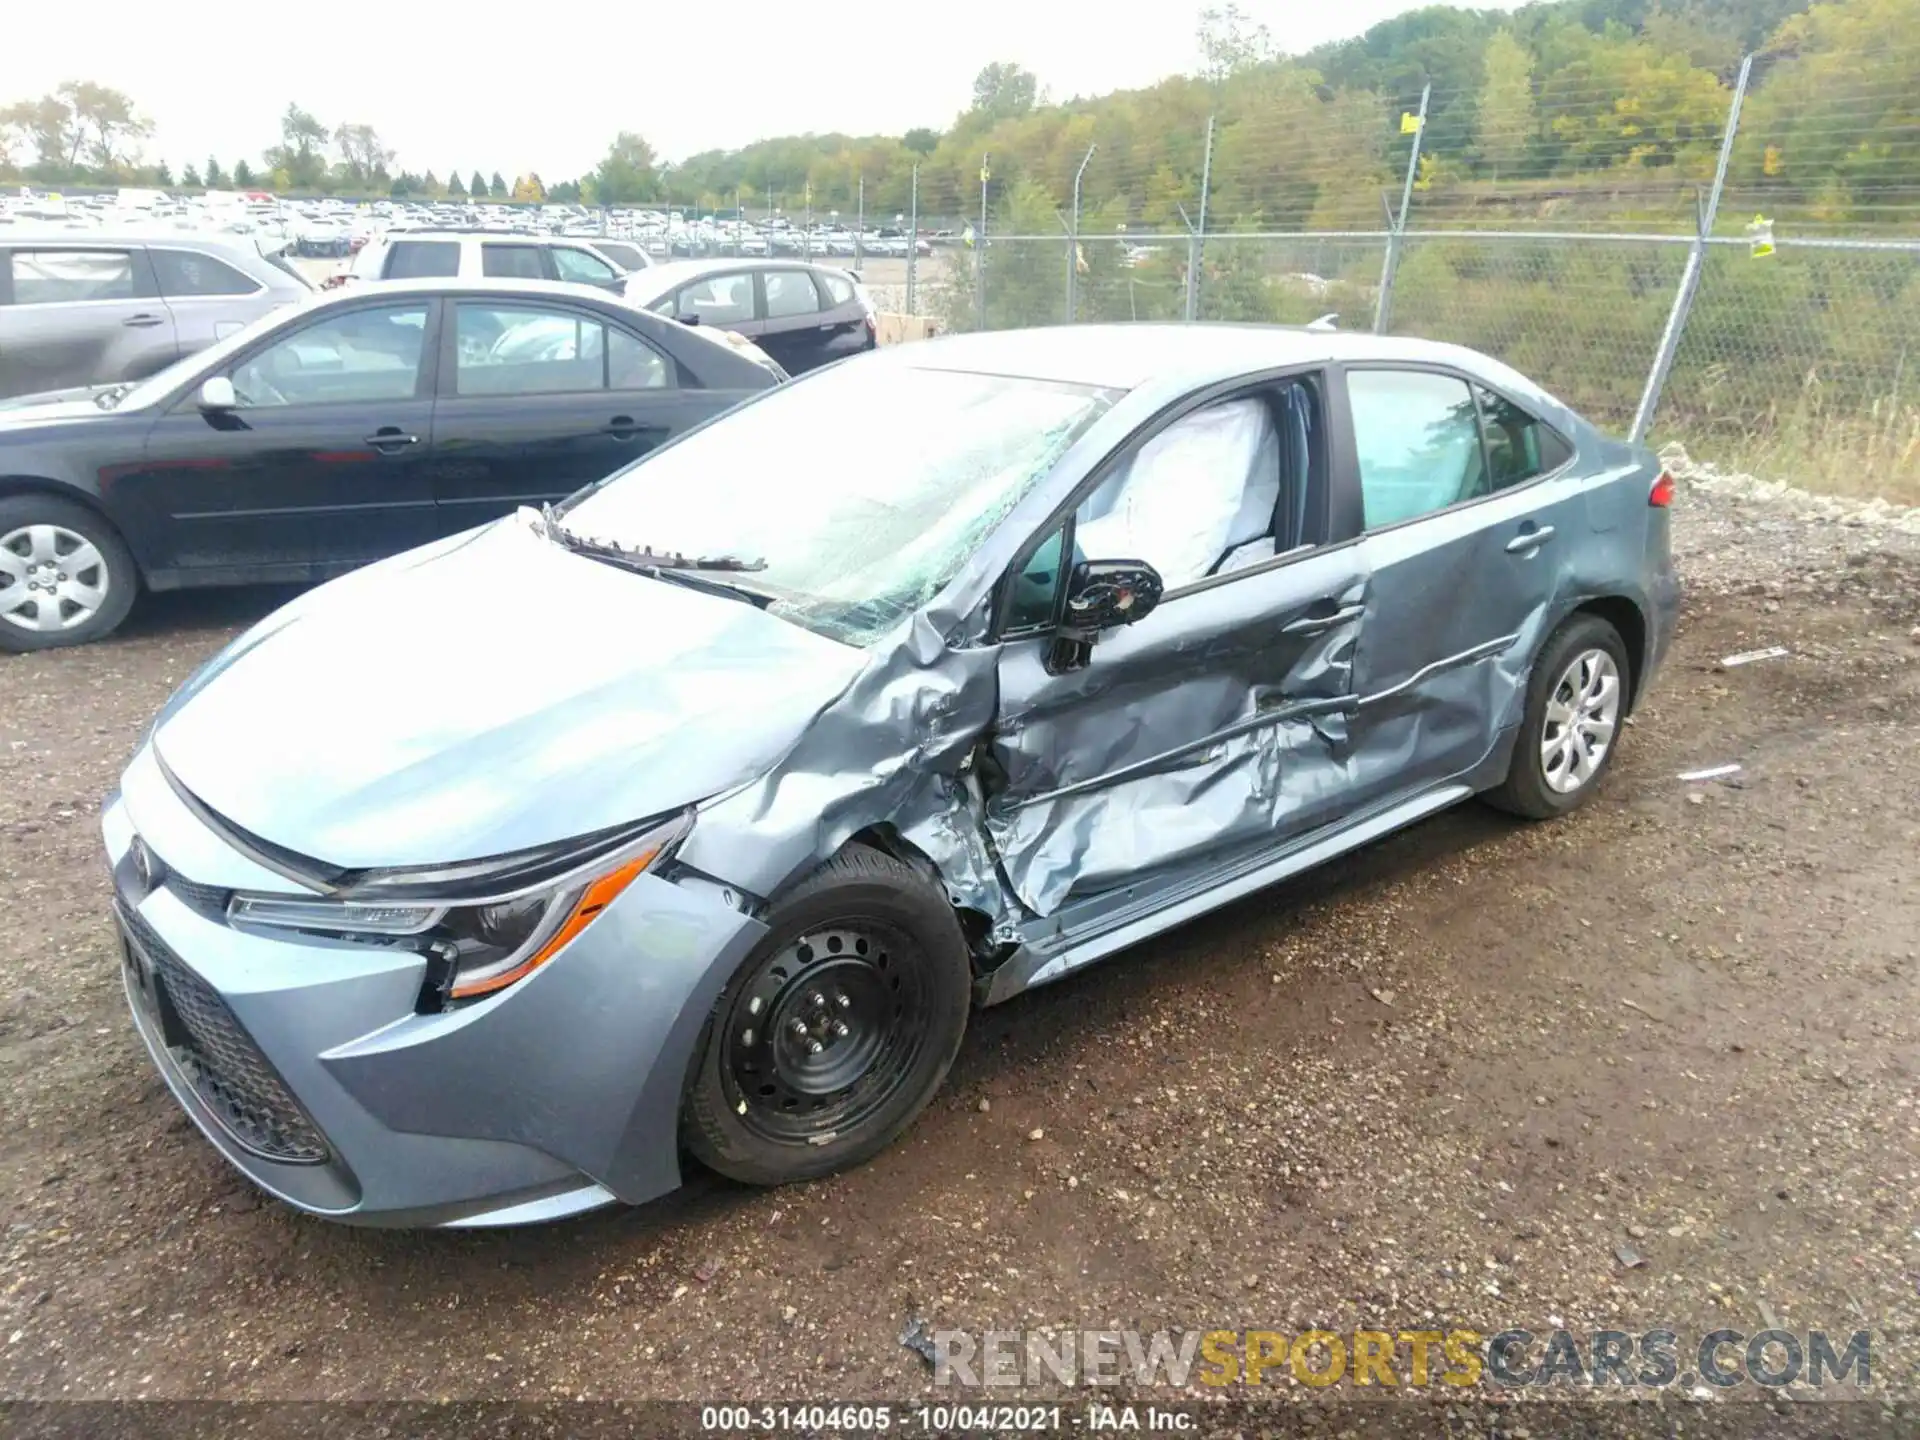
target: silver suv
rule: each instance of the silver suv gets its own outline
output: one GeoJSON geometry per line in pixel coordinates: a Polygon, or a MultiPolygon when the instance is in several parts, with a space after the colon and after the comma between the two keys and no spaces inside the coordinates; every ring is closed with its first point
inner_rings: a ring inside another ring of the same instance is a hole
{"type": "Polygon", "coordinates": [[[0,234],[0,400],[26,394],[142,379],[240,329],[272,310],[306,301],[313,286],[294,270],[264,256],[250,239],[168,232],[148,235],[61,231],[16,233],[0,234]]]}
{"type": "Polygon", "coordinates": [[[545,280],[590,284],[619,294],[627,269],[585,239],[503,232],[420,231],[394,230],[364,245],[343,277],[328,283],[433,278],[545,280]]]}

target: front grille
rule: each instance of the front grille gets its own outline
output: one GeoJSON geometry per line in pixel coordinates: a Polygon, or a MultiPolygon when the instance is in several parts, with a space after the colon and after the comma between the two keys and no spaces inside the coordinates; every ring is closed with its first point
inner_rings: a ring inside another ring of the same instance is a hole
{"type": "Polygon", "coordinates": [[[138,914],[121,907],[121,922],[152,964],[156,980],[162,1032],[171,1055],[209,1108],[240,1146],[261,1157],[286,1163],[315,1164],[329,1159],[329,1148],[309,1117],[232,1014],[217,992],[187,966],[138,914]]]}
{"type": "Polygon", "coordinates": [[[207,915],[223,917],[232,894],[230,890],[190,880],[168,868],[163,884],[187,905],[207,915]]]}

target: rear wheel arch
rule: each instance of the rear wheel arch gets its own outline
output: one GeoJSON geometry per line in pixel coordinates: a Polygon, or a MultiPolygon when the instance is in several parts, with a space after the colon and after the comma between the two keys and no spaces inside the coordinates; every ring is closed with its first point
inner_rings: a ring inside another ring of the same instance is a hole
{"type": "Polygon", "coordinates": [[[1626,701],[1623,713],[1631,713],[1637,702],[1641,681],[1647,662],[1648,624],[1644,612],[1637,603],[1623,595],[1609,595],[1589,599],[1576,606],[1570,615],[1591,614],[1609,623],[1619,636],[1627,652],[1626,701]]]}

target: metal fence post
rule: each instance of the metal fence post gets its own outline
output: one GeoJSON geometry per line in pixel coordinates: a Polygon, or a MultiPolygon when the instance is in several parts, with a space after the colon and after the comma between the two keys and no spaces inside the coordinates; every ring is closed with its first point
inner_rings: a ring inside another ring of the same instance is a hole
{"type": "Polygon", "coordinates": [[[1080,245],[1079,232],[1081,209],[1082,182],[1085,170],[1097,148],[1096,144],[1091,144],[1076,173],[1073,185],[1071,220],[1068,239],[1065,322],[1071,324],[1076,321],[1077,298],[1077,271],[1080,245]]]}
{"type": "Polygon", "coordinates": [[[1706,252],[1722,194],[1754,57],[1750,54],[1743,58],[1731,103],[1712,185],[1705,204],[1698,213],[1696,234],[1634,418],[1629,438],[1637,444],[1645,438],[1673,363],[1684,327],[1701,280],[1706,252]]]}
{"type": "Polygon", "coordinates": [[[909,238],[907,261],[905,306],[908,314],[917,314],[916,295],[918,244],[918,183],[919,165],[916,161],[912,169],[908,234],[909,238]]]}
{"type": "Polygon", "coordinates": [[[1200,287],[1200,272],[1203,253],[1210,175],[1215,133],[1215,117],[1210,114],[1207,125],[1201,191],[1199,201],[1197,226],[1189,225],[1189,257],[1184,312],[1185,321],[1192,322],[1198,319],[1200,287]]]}
{"type": "Polygon", "coordinates": [[[989,166],[990,154],[984,152],[980,173],[981,193],[980,223],[976,232],[975,247],[976,313],[978,328],[985,330],[987,322],[986,303],[985,260],[987,238],[989,166]]]}
{"type": "Polygon", "coordinates": [[[859,272],[863,269],[864,199],[864,174],[857,176],[857,214],[854,247],[855,271],[859,272]]]}
{"type": "Polygon", "coordinates": [[[1424,85],[1398,213],[1392,216],[1376,308],[1374,334],[1385,334],[1390,323],[1392,290],[1400,258],[1406,221],[1417,171],[1431,94],[1431,82],[1424,85]]]}

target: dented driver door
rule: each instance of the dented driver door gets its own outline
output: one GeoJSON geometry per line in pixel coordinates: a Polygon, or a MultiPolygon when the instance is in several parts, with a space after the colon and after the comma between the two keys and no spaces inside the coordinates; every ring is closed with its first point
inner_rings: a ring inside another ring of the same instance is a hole
{"type": "Polygon", "coordinates": [[[1340,813],[1349,785],[1348,714],[1354,699],[1352,661],[1369,588],[1361,547],[1351,543],[1310,551],[1170,593],[1146,619],[1101,635],[1085,668],[1058,675],[1047,671],[1048,638],[1040,634],[1005,642],[998,664],[999,700],[988,765],[988,829],[1004,873],[1020,899],[1036,916],[1052,916],[1076,900],[1124,889],[1137,898],[1316,828],[1340,813]]]}

